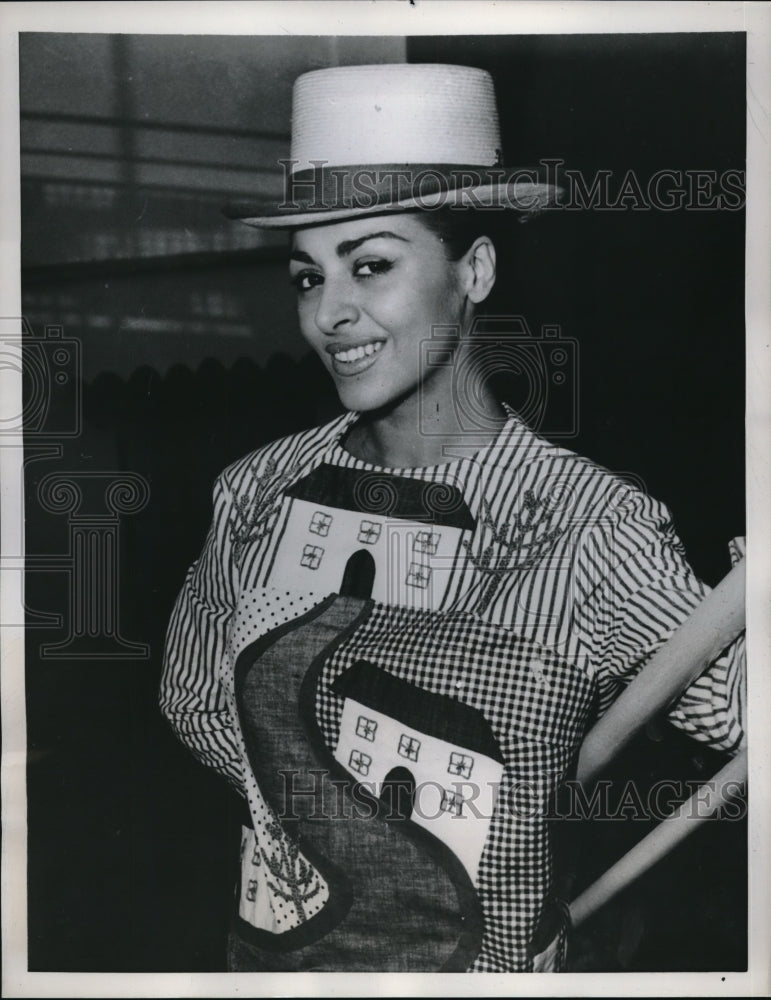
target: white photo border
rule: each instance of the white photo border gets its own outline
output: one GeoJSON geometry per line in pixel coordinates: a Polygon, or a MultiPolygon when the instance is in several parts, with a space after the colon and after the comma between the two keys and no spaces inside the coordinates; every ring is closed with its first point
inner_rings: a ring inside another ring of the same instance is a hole
{"type": "MultiPolygon", "coordinates": [[[[768,180],[771,175],[771,135],[768,97],[771,92],[771,3],[687,3],[549,2],[409,0],[286,0],[261,2],[51,3],[5,3],[0,10],[3,151],[0,168],[3,267],[0,271],[0,316],[21,316],[20,261],[18,35],[22,31],[159,33],[228,34],[412,35],[526,33],[530,34],[747,31],[747,227],[746,246],[747,398],[748,611],[750,770],[753,803],[750,811],[749,968],[748,973],[689,973],[442,976],[441,991],[445,996],[768,995],[771,990],[771,872],[769,866],[771,811],[771,743],[767,716],[771,703],[771,577],[768,514],[771,507],[771,209],[768,180]]],[[[246,995],[435,996],[437,979],[432,975],[308,974],[164,974],[28,973],[26,959],[26,823],[23,629],[0,628],[2,647],[2,829],[3,996],[13,997],[238,996],[246,995]]],[[[4,551],[16,551],[21,540],[11,535],[21,523],[19,477],[21,448],[0,448],[4,551]]],[[[0,591],[0,616],[21,605],[20,574],[5,574],[0,591]]],[[[21,384],[5,383],[5,407],[20,413],[21,384]]]]}

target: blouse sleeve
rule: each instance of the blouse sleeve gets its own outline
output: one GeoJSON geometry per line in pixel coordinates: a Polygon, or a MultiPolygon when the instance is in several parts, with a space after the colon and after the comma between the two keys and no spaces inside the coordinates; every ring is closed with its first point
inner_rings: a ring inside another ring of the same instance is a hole
{"type": "Polygon", "coordinates": [[[220,673],[225,651],[227,627],[235,605],[237,588],[231,555],[229,524],[231,497],[223,474],[216,482],[213,493],[214,515],[201,555],[189,570],[173,610],[167,632],[160,695],[160,708],[179,738],[201,762],[217,770],[239,791],[243,793],[243,771],[220,673]]]}
{"type": "MultiPolygon", "coordinates": [[[[667,508],[649,497],[638,494],[628,505],[623,515],[592,530],[585,549],[584,571],[578,587],[584,593],[579,613],[583,632],[589,635],[590,659],[596,672],[602,713],[622,689],[708,594],[710,589],[696,578],[686,559],[684,549],[676,534],[667,508]]],[[[673,703],[667,715],[671,723],[694,738],[722,751],[736,752],[743,737],[742,703],[744,671],[744,640],[742,635],[673,703]]]]}

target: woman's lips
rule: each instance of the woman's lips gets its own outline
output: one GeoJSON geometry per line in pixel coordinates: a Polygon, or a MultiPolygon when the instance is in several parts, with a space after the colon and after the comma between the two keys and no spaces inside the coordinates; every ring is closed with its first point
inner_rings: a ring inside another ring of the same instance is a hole
{"type": "Polygon", "coordinates": [[[332,367],[335,373],[344,377],[358,374],[366,370],[374,364],[385,341],[378,340],[376,341],[368,341],[357,344],[352,344],[335,343],[327,345],[325,349],[330,355],[332,360],[332,367]]]}

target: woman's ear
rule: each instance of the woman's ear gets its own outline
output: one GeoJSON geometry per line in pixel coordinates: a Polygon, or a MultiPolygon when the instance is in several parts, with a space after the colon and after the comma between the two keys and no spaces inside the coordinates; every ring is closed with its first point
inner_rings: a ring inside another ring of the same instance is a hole
{"type": "Polygon", "coordinates": [[[488,236],[481,236],[476,239],[464,256],[463,261],[465,265],[466,283],[465,291],[471,302],[478,304],[486,299],[494,286],[496,278],[496,253],[494,245],[488,236]]]}

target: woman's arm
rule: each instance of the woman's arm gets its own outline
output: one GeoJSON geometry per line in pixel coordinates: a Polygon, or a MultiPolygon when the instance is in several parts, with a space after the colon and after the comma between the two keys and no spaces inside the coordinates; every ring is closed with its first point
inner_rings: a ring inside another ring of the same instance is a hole
{"type": "MultiPolygon", "coordinates": [[[[634,676],[709,592],[709,588],[697,579],[688,563],[665,506],[641,494],[628,504],[623,516],[614,524],[607,523],[591,532],[591,557],[585,562],[592,567],[591,578],[584,581],[585,599],[580,603],[584,629],[589,629],[592,665],[596,671],[602,712],[616,698],[622,686],[634,676]]],[[[668,716],[672,724],[716,749],[735,752],[743,738],[741,701],[744,669],[742,636],[697,679],[674,704],[668,716]]]]}
{"type": "Polygon", "coordinates": [[[235,605],[237,591],[231,552],[229,524],[231,498],[223,475],[218,478],[213,492],[214,510],[213,520],[200,557],[188,572],[172,613],[167,633],[160,689],[160,707],[177,735],[200,761],[224,775],[237,790],[243,792],[242,764],[235,739],[220,674],[225,652],[227,627],[235,605]]]}
{"type": "MultiPolygon", "coordinates": [[[[684,693],[673,706],[669,713],[670,722],[697,740],[711,742],[713,746],[732,751],[738,748],[744,734],[744,722],[746,699],[746,644],[743,632],[723,652],[711,665],[684,693]],[[725,731],[725,738],[718,744],[708,737],[722,727],[725,731]]],[[[730,545],[732,562],[737,563],[744,554],[744,539],[734,539],[730,545]]]]}

